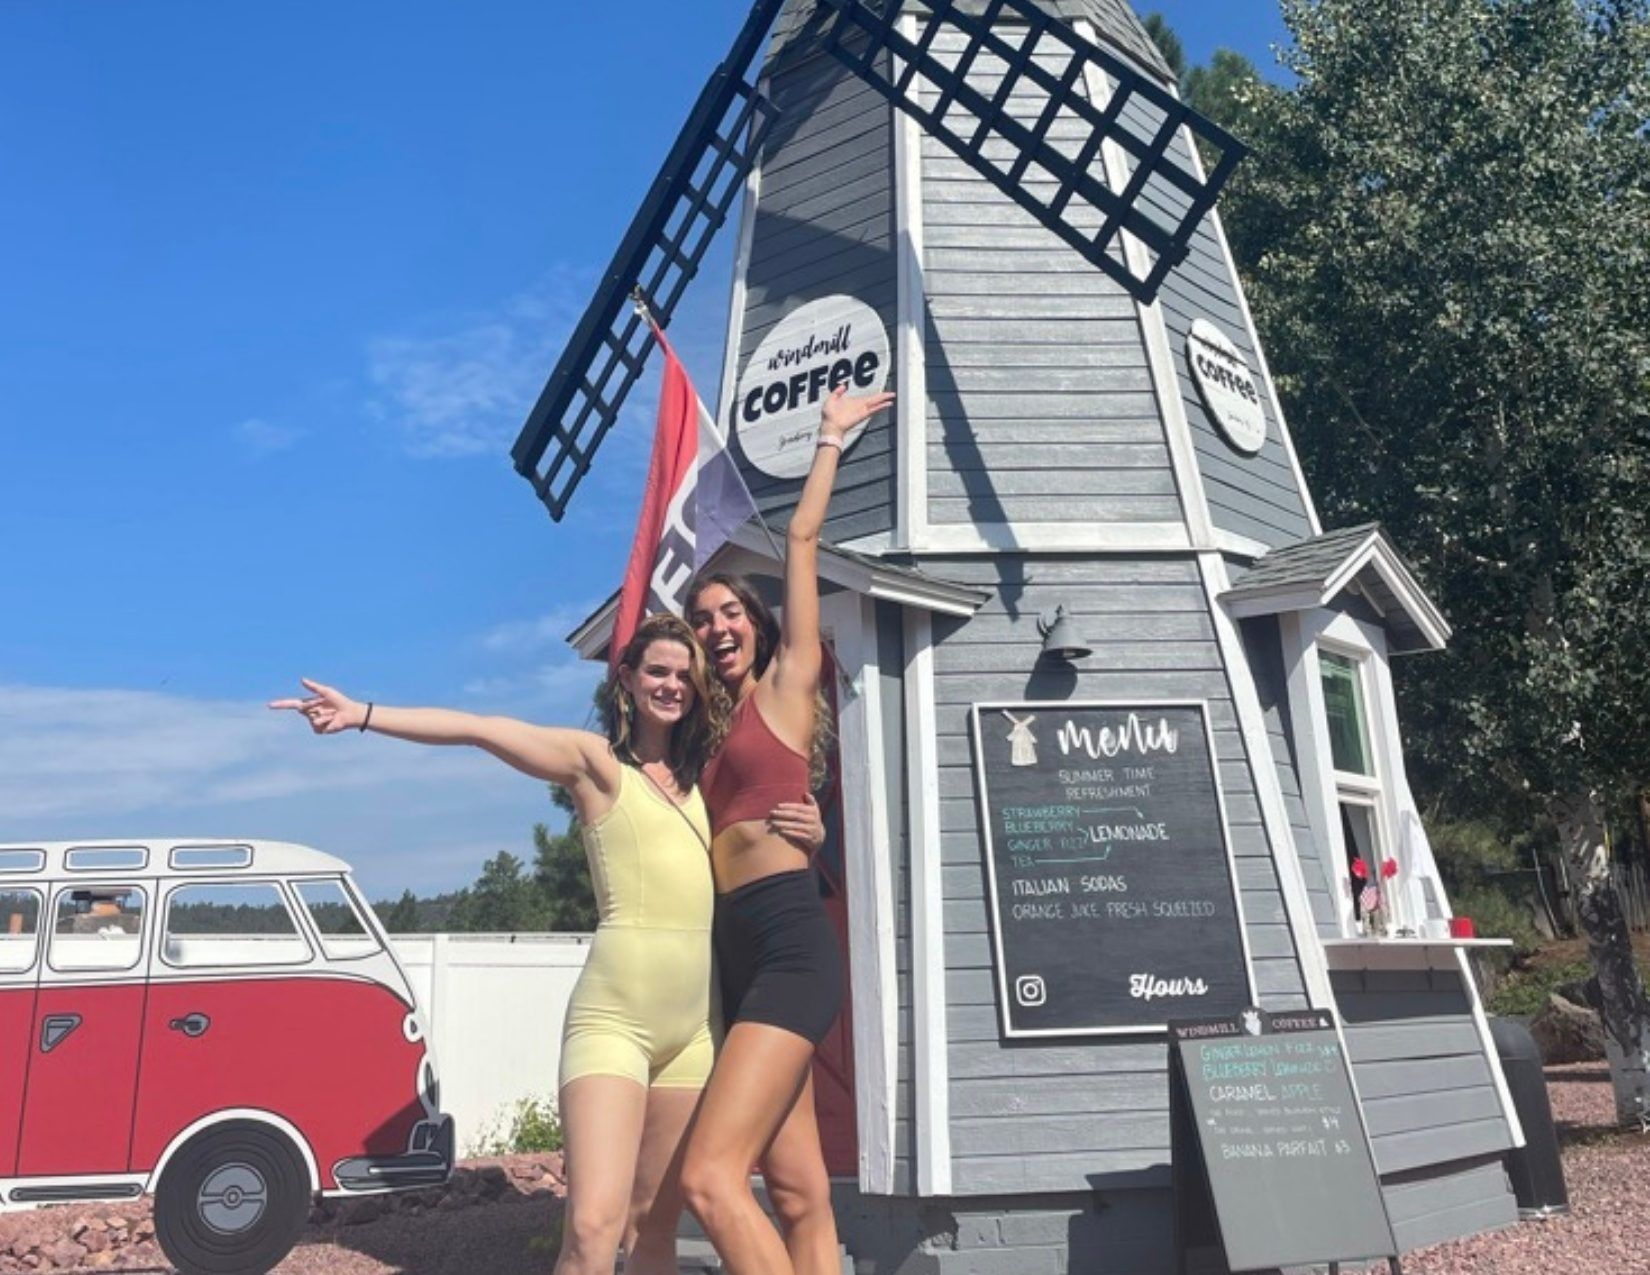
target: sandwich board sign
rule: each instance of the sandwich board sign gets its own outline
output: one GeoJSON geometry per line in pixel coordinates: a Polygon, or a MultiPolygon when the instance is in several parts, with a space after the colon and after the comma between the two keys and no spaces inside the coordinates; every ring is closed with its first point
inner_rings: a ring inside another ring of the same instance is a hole
{"type": "Polygon", "coordinates": [[[1219,1248],[1232,1272],[1386,1259],[1397,1269],[1397,1247],[1341,1040],[1330,1012],[1317,1010],[1270,1014],[1252,1008],[1232,1017],[1171,1022],[1171,1138],[1177,1237],[1182,1272],[1197,1249],[1219,1248]]]}

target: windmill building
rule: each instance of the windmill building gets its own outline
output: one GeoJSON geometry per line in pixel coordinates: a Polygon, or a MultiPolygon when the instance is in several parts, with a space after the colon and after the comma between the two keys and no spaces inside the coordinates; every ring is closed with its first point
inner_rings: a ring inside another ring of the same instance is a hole
{"type": "MultiPolygon", "coordinates": [[[[821,877],[850,962],[851,1004],[815,1072],[845,1245],[862,1272],[1150,1272],[1174,1268],[1167,1021],[1241,1009],[1334,1011],[1397,1245],[1405,1250],[1517,1221],[1502,1157],[1523,1138],[1406,779],[1389,662],[1443,649],[1450,629],[1382,528],[1320,525],[1212,200],[1241,148],[1173,103],[1173,79],[1135,15],[1121,0],[962,0],[928,5],[789,0],[745,50],[751,82],[704,108],[750,151],[690,202],[713,234],[722,208],[738,241],[719,420],[766,521],[783,526],[811,459],[819,393],[838,382],[899,394],[845,454],[825,535],[823,615],[838,665],[839,761],[821,877]]],[[[595,444],[568,447],[567,407],[548,390],[516,460],[555,509],[545,455],[559,447],[576,482],[595,444]]],[[[645,348],[615,301],[584,335],[620,351],[613,382],[587,376],[580,412],[635,375],[645,348]]],[[[646,293],[667,310],[686,284],[652,242],[628,244],[646,293]]],[[[764,537],[744,532],[716,563],[777,585],[781,570],[764,537]]],[[[587,656],[604,652],[610,606],[572,635],[587,656]]],[[[698,240],[677,239],[674,258],[697,265],[698,240]]]]}

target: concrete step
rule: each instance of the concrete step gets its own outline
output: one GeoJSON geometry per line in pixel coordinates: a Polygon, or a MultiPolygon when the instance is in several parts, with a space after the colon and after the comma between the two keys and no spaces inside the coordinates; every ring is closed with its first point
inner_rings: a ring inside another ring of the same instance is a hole
{"type": "MultiPolygon", "coordinates": [[[[719,1272],[724,1269],[710,1242],[701,1238],[681,1238],[678,1242],[678,1264],[681,1275],[705,1275],[709,1272],[719,1272]]],[[[842,1275],[854,1275],[854,1264],[844,1248],[841,1252],[842,1275]]]]}
{"type": "MultiPolygon", "coordinates": [[[[721,1263],[698,1221],[690,1212],[684,1211],[678,1230],[678,1259],[681,1272],[722,1271],[721,1263]]],[[[751,1186],[757,1201],[771,1218],[772,1212],[764,1185],[759,1176],[753,1176],[751,1186]]],[[[843,1275],[855,1275],[853,1262],[845,1247],[839,1246],[843,1275]]]]}
{"type": "Polygon", "coordinates": [[[685,1275],[689,1272],[718,1272],[723,1269],[721,1263],[709,1241],[701,1238],[694,1239],[678,1239],[678,1256],[679,1270],[685,1275]]]}

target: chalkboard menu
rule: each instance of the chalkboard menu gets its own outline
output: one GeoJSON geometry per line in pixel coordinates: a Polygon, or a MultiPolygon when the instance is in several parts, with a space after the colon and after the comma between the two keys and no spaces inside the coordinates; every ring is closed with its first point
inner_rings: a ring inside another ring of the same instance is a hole
{"type": "Polygon", "coordinates": [[[1012,1038],[1163,1030],[1170,1018],[1234,1013],[1255,1001],[1206,706],[1187,702],[1118,704],[1048,702],[975,705],[973,719],[1003,1031],[1012,1038]]]}
{"type": "Polygon", "coordinates": [[[1269,1015],[1253,1010],[1232,1017],[1171,1023],[1170,1032],[1173,1052],[1171,1114],[1177,1241],[1182,1247],[1182,1267],[1197,1248],[1220,1246],[1232,1272],[1396,1256],[1397,1250],[1363,1122],[1333,1018],[1322,1010],[1269,1015]]]}

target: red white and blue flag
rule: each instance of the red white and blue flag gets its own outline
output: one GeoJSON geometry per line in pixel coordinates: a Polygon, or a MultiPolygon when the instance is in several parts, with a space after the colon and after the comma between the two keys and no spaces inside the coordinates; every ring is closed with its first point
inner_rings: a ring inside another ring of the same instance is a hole
{"type": "Polygon", "coordinates": [[[684,613],[686,588],[693,576],[744,523],[759,514],[716,422],[695,391],[685,369],[661,331],[654,329],[666,359],[655,438],[639,521],[621,592],[609,649],[611,668],[645,615],[660,612],[684,613]]]}

